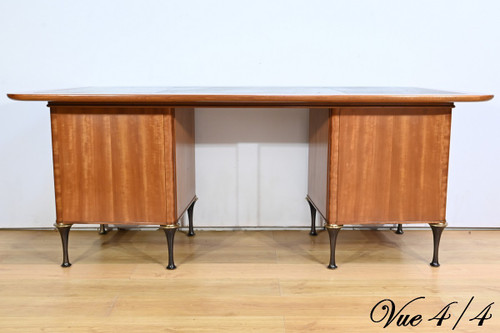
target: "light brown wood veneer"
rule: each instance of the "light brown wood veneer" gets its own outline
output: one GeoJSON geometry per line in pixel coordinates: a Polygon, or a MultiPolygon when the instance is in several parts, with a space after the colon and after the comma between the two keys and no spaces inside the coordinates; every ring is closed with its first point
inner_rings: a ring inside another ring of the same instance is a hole
{"type": "Polygon", "coordinates": [[[195,196],[194,171],[194,118],[193,109],[184,108],[177,110],[167,107],[131,107],[121,106],[113,107],[65,106],[51,105],[57,216],[58,223],[93,223],[170,224],[175,223],[195,196]]]}
{"type": "Polygon", "coordinates": [[[341,108],[340,113],[340,123],[338,157],[338,199],[330,198],[330,207],[337,206],[336,224],[435,222],[445,221],[446,193],[448,166],[448,157],[451,122],[451,107],[386,107],[384,108],[341,108]]]}
{"type": "Polygon", "coordinates": [[[310,109],[309,197],[329,224],[360,224],[440,222],[445,220],[449,146],[451,123],[451,105],[434,107],[432,106],[340,107],[329,109],[310,109]]]}

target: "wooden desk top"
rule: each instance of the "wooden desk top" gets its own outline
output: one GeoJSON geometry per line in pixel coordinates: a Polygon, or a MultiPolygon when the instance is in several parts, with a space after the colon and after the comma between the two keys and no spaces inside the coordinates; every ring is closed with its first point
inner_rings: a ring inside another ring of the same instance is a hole
{"type": "Polygon", "coordinates": [[[289,105],[331,105],[349,103],[370,104],[368,103],[406,104],[446,103],[486,101],[492,99],[493,95],[470,94],[409,87],[86,87],[80,88],[35,92],[7,94],[10,99],[29,101],[41,101],[75,103],[147,103],[188,104],[193,106],[242,105],[268,105],[272,106],[289,105]]]}

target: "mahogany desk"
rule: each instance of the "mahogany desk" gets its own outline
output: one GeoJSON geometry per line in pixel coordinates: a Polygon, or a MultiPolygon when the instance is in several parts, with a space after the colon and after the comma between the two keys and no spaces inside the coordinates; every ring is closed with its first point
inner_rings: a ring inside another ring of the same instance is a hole
{"type": "Polygon", "coordinates": [[[331,253],[329,268],[335,268],[335,243],[340,228],[347,224],[375,224],[396,223],[401,234],[403,223],[430,223],[434,239],[434,253],[431,266],[439,266],[438,255],[439,240],[446,223],[446,203],[451,114],[455,102],[487,101],[493,95],[474,95],[415,88],[283,87],[241,87],[88,88],[8,95],[11,99],[50,102],[57,221],[55,225],[61,234],[63,249],[63,266],[68,268],[68,233],[74,223],[100,223],[102,233],[106,232],[105,224],[160,225],[166,233],[169,255],[168,269],[174,269],[173,242],[179,219],[187,210],[189,218],[189,235],[193,235],[193,208],[196,200],[194,160],[194,107],[306,107],[310,109],[309,142],[308,200],[311,211],[311,235],[315,235],[315,217],[317,211],[324,218],[330,239],[331,253]]]}

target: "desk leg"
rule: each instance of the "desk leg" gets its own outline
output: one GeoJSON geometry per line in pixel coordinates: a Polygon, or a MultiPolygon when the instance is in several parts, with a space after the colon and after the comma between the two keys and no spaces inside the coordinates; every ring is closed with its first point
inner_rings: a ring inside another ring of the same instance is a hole
{"type": "Polygon", "coordinates": [[[404,233],[402,224],[398,224],[397,229],[395,232],[397,234],[402,234],[404,233]]]}
{"type": "Polygon", "coordinates": [[[107,234],[108,232],[108,225],[106,224],[100,224],[99,230],[99,234],[102,235],[107,234]]]}
{"type": "Polygon", "coordinates": [[[192,202],[187,211],[188,215],[189,225],[189,230],[187,236],[195,236],[195,234],[193,226],[193,214],[194,206],[196,202],[196,200],[192,202]]]}
{"type": "Polygon", "coordinates": [[[63,267],[70,267],[71,263],[69,262],[68,249],[68,240],[70,228],[72,227],[72,224],[67,224],[57,223],[53,225],[56,227],[60,234],[62,242],[63,254],[63,261],[61,265],[63,267]]]}
{"type": "Polygon", "coordinates": [[[175,264],[174,263],[174,256],[173,252],[174,242],[175,231],[176,232],[178,227],[177,223],[172,225],[163,225],[159,227],[164,230],[167,239],[167,243],[169,260],[168,264],[166,268],[170,270],[172,270],[176,268],[175,264]]]}
{"type": "Polygon", "coordinates": [[[331,224],[326,224],[326,228],[328,232],[330,241],[330,262],[328,266],[326,266],[330,269],[336,269],[337,267],[336,263],[335,262],[335,254],[336,242],[338,234],[342,227],[341,225],[331,224]]]}
{"type": "Polygon", "coordinates": [[[316,209],[309,199],[310,198],[306,198],[307,201],[309,205],[311,214],[311,224],[310,235],[315,236],[317,235],[315,222],[316,220],[316,209]]]}
{"type": "Polygon", "coordinates": [[[432,230],[433,236],[433,240],[434,246],[432,263],[431,261],[430,265],[434,267],[438,267],[440,266],[438,258],[440,241],[442,233],[447,224],[448,223],[444,222],[442,223],[431,223],[429,224],[432,230]]]}

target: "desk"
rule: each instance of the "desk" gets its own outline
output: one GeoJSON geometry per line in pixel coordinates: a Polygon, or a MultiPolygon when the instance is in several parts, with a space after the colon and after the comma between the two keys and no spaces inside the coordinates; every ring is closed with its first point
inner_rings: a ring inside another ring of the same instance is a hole
{"type": "Polygon", "coordinates": [[[416,88],[330,87],[242,87],[94,88],[90,87],[23,94],[7,94],[12,99],[28,101],[49,101],[51,116],[53,156],[57,220],[55,225],[60,232],[63,246],[63,267],[71,266],[68,256],[68,237],[71,226],[77,223],[99,223],[104,234],[106,224],[160,225],[166,234],[169,256],[168,269],[175,269],[173,253],[175,232],[180,218],[187,211],[189,219],[189,236],[193,235],[193,210],[196,200],[194,162],[194,107],[306,107],[310,109],[308,191],[306,198],[311,210],[311,235],[316,235],[315,219],[318,212],[325,220],[330,239],[331,254],[328,268],[336,268],[335,249],[337,236],[342,225],[396,223],[400,234],[402,223],[430,223],[435,243],[431,266],[439,266],[438,255],[440,236],[446,224],[446,202],[451,113],[455,102],[487,101],[493,95],[475,95],[416,88]]]}

